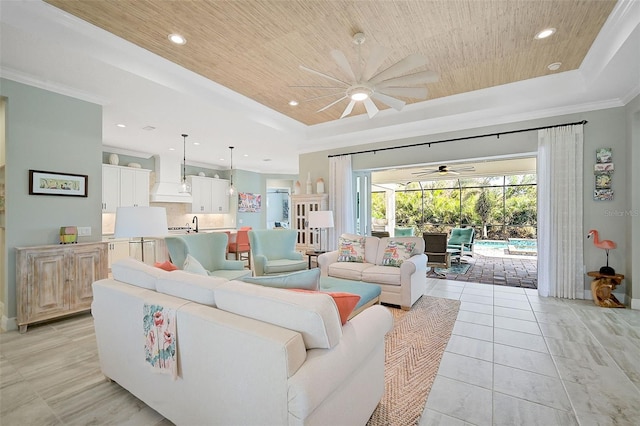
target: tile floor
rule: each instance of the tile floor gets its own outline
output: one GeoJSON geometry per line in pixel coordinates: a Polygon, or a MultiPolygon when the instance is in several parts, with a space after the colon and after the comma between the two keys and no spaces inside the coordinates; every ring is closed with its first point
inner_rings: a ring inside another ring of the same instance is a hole
{"type": "MultiPolygon", "coordinates": [[[[433,279],[428,279],[428,295],[462,300],[460,312],[419,425],[640,425],[640,311],[598,308],[590,301],[573,301],[539,298],[535,290],[433,279]]],[[[24,334],[9,332],[0,334],[0,425],[11,426],[118,424],[163,426],[172,424],[115,383],[106,382],[100,371],[91,316],[87,314],[32,327],[24,334]]]]}
{"type": "Polygon", "coordinates": [[[599,308],[589,300],[569,300],[538,297],[537,290],[435,279],[428,279],[427,295],[461,300],[461,308],[419,425],[640,425],[640,312],[636,310],[599,308]]]}

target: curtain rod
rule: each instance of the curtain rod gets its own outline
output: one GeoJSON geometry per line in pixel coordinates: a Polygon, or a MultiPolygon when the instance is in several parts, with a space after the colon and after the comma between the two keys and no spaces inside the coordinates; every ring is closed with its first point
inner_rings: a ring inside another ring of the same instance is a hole
{"type": "Polygon", "coordinates": [[[352,155],[368,153],[372,153],[376,154],[378,152],[390,150],[401,149],[427,145],[429,147],[434,144],[473,139],[495,136],[499,139],[501,135],[505,135],[524,132],[546,129],[561,127],[565,126],[581,124],[583,125],[589,122],[585,120],[576,122],[531,128],[516,130],[493,133],[471,136],[448,139],[429,142],[424,142],[412,144],[390,147],[381,148],[337,154],[328,155],[328,158],[348,155],[352,155]]]}

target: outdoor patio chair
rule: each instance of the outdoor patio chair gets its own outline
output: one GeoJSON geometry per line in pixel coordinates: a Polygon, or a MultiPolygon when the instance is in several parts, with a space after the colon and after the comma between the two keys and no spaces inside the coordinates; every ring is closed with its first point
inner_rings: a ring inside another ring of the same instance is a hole
{"type": "Polygon", "coordinates": [[[452,258],[460,262],[463,256],[473,256],[474,252],[473,246],[474,244],[474,236],[475,232],[473,228],[469,227],[470,228],[453,228],[447,244],[447,250],[452,258]]]}

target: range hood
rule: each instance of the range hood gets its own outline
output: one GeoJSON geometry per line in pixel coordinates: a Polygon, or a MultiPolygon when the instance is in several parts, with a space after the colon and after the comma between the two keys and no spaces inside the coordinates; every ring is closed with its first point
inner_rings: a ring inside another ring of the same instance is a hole
{"type": "Polygon", "coordinates": [[[192,199],[191,194],[179,192],[182,180],[182,167],[181,158],[168,155],[166,156],[159,156],[154,156],[156,181],[150,193],[150,202],[177,203],[192,203],[192,199]]]}

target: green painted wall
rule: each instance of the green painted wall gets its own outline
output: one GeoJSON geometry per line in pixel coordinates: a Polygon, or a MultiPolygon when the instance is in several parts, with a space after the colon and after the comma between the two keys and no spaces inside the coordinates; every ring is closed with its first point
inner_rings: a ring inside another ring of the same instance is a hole
{"type": "MultiPolygon", "coordinates": [[[[79,238],[80,242],[101,240],[101,174],[102,152],[102,107],[97,105],[5,79],[0,79],[0,95],[6,97],[6,165],[5,169],[6,189],[6,263],[7,269],[5,318],[16,318],[16,304],[15,247],[23,246],[58,244],[59,227],[68,225],[87,226],[92,228],[92,236],[79,238]],[[88,175],[88,197],[40,196],[28,194],[29,169],[88,175]]],[[[16,328],[12,320],[6,327],[16,328]]]]}

